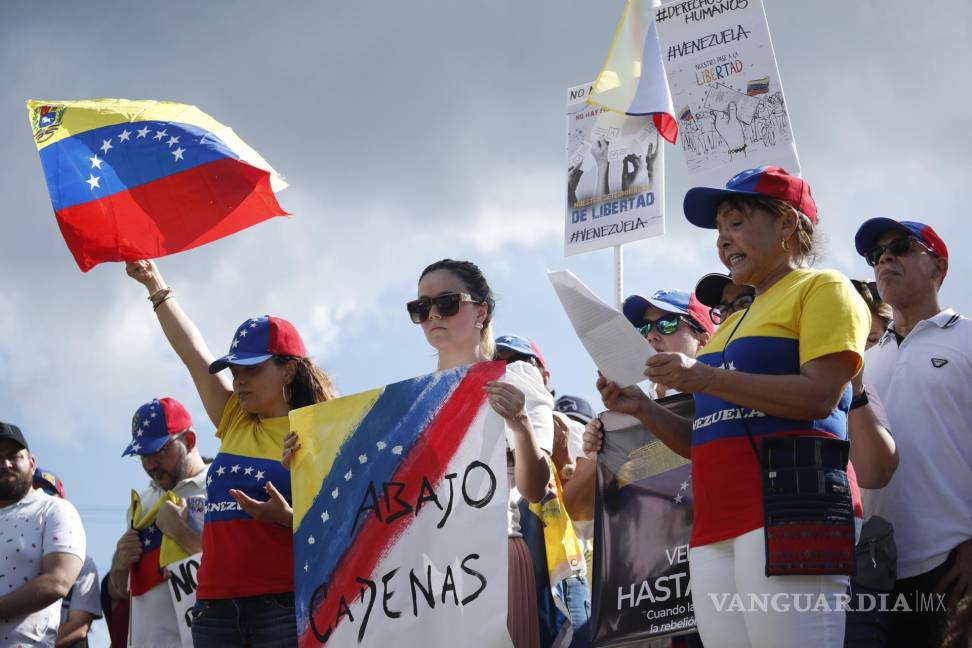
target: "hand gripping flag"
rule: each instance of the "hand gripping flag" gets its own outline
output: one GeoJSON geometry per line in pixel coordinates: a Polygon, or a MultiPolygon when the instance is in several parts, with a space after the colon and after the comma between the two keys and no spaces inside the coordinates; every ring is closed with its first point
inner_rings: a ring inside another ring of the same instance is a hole
{"type": "Polygon", "coordinates": [[[263,158],[230,130],[194,106],[168,102],[101,99],[57,102],[28,101],[27,105],[31,124],[58,224],[67,244],[82,271],[88,271],[100,262],[161,257],[208,243],[275,216],[286,215],[273,195],[287,185],[263,158]]]}
{"type": "Polygon", "coordinates": [[[673,145],[677,140],[678,127],[661,55],[651,0],[628,0],[617,28],[606,60],[595,84],[589,102],[611,110],[633,116],[650,115],[659,134],[673,145]]]}
{"type": "Polygon", "coordinates": [[[164,580],[162,568],[189,556],[173,539],[163,535],[155,523],[160,508],[163,502],[170,501],[176,504],[181,503],[181,497],[170,491],[166,491],[148,511],[144,510],[138,491],[131,490],[130,518],[132,528],[139,532],[139,538],[143,545],[143,552],[138,562],[133,565],[130,572],[130,588],[132,596],[140,596],[160,583],[164,580]]]}

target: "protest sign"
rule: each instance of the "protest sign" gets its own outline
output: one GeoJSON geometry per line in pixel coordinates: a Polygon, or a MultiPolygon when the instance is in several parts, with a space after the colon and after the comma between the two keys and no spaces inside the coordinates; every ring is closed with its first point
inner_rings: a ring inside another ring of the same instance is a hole
{"type": "Polygon", "coordinates": [[[568,92],[567,115],[567,199],[565,223],[565,257],[664,234],[664,181],[663,156],[660,137],[651,119],[647,117],[632,117],[587,104],[593,85],[589,83],[570,88],[568,92]]]}
{"type": "Polygon", "coordinates": [[[202,557],[201,552],[166,566],[170,576],[167,580],[169,592],[171,596],[177,624],[183,648],[192,648],[193,644],[191,629],[192,622],[190,612],[196,601],[197,580],[196,576],[202,557]]]}
{"type": "Polygon", "coordinates": [[[690,179],[694,185],[720,187],[740,171],[764,165],[782,167],[792,174],[800,174],[800,168],[778,68],[761,0],[684,0],[663,5],[654,9],[662,56],[675,109],[690,179]]]}
{"type": "MultiPolygon", "coordinates": [[[[688,567],[688,546],[693,517],[690,462],[670,450],[643,428],[634,418],[608,412],[601,415],[606,431],[603,448],[598,457],[595,507],[594,576],[592,596],[593,646],[598,647],[624,646],[654,638],[692,632],[695,626],[688,567]]],[[[681,415],[691,417],[695,409],[691,395],[680,394],[656,401],[681,415]]]]}
{"type": "Polygon", "coordinates": [[[508,587],[507,538],[508,485],[504,423],[486,403],[484,384],[504,377],[505,363],[488,362],[436,373],[292,411],[290,424],[302,443],[292,466],[296,616],[300,646],[420,646],[434,648],[460,644],[504,648],[511,645],[506,625],[508,587]]]}

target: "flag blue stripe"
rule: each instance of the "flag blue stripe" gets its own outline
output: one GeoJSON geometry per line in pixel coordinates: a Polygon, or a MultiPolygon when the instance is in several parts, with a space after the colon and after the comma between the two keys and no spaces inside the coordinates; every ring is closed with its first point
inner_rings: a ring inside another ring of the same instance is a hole
{"type": "Polygon", "coordinates": [[[76,205],[104,198],[204,164],[225,158],[240,159],[223,141],[209,132],[194,125],[152,121],[143,121],[111,125],[84,132],[61,140],[42,149],[39,154],[55,212],[76,205]],[[127,130],[129,134],[127,141],[122,141],[120,135],[127,130]],[[107,139],[112,147],[106,151],[101,150],[107,139]],[[175,151],[182,148],[181,159],[176,159],[175,151]],[[91,178],[97,178],[97,187],[88,182],[91,178]],[[171,137],[177,137],[179,142],[168,144],[171,137]],[[150,130],[140,138],[139,132],[146,128],[150,130]],[[91,157],[97,157],[100,162],[93,162],[91,157]]]}
{"type": "Polygon", "coordinates": [[[262,501],[268,498],[265,488],[267,481],[271,481],[287,501],[291,502],[291,485],[289,472],[282,466],[279,460],[258,458],[241,455],[219,452],[210,466],[207,478],[207,501],[205,519],[206,524],[234,520],[253,520],[251,516],[239,508],[235,500],[229,493],[229,489],[238,489],[251,498],[262,501]]]}
{"type": "Polygon", "coordinates": [[[467,367],[461,368],[400,382],[387,387],[355,430],[339,449],[331,470],[325,477],[319,492],[294,535],[295,556],[297,616],[300,627],[304,627],[308,619],[308,605],[318,584],[328,582],[344,554],[352,547],[355,537],[372,513],[363,514],[355,527],[355,517],[367,491],[368,482],[374,483],[383,515],[385,510],[381,491],[384,483],[390,481],[419,438],[465,376],[467,367]],[[402,447],[399,455],[393,452],[397,445],[402,447]],[[326,522],[321,519],[325,510],[329,516],[326,522]],[[378,450],[377,442],[385,443],[384,449],[378,450]],[[335,498],[332,493],[336,488],[339,495],[335,498]],[[349,470],[353,476],[346,480],[349,470]],[[362,463],[362,455],[368,459],[362,463]]]}

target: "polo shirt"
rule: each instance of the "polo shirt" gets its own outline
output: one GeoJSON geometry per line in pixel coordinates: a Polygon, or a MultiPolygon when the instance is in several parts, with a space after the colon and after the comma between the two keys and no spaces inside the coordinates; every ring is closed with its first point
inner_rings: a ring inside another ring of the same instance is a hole
{"type": "Polygon", "coordinates": [[[898,346],[893,330],[886,332],[879,342],[865,353],[865,381],[877,391],[885,406],[899,454],[899,466],[888,485],[879,490],[863,490],[865,513],[882,517],[893,523],[898,555],[898,578],[907,578],[927,572],[943,563],[953,548],[972,537],[972,321],[946,308],[933,317],[919,322],[898,346]]]}

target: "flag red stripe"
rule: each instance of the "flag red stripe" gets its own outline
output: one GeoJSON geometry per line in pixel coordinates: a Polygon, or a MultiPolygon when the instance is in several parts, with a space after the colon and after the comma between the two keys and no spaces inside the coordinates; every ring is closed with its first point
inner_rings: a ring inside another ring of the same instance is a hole
{"type": "Polygon", "coordinates": [[[163,581],[159,563],[160,548],[157,547],[143,553],[138,562],[132,565],[130,572],[130,592],[131,596],[139,596],[150,590],[163,581]]]}
{"type": "Polygon", "coordinates": [[[676,143],[678,132],[678,124],[674,116],[667,113],[653,113],[652,118],[656,129],[665,140],[674,145],[676,143]]]}
{"type": "MultiPolygon", "coordinates": [[[[481,363],[470,367],[466,375],[428,427],[413,451],[404,460],[392,480],[407,485],[399,496],[406,501],[416,502],[423,476],[437,486],[441,481],[452,459],[485,400],[483,386],[486,382],[500,378],[505,369],[501,363],[481,363]],[[427,443],[426,439],[435,439],[434,445],[427,443]]],[[[361,586],[355,581],[356,577],[371,577],[380,559],[408,527],[415,515],[405,515],[388,525],[371,515],[363,525],[353,547],[341,559],[328,586],[326,599],[318,609],[309,611],[320,631],[335,625],[339,601],[342,595],[349,606],[359,594],[361,586]]],[[[300,647],[311,647],[320,645],[310,627],[300,636],[300,647]]]]}
{"type": "Polygon", "coordinates": [[[234,159],[221,159],[94,201],[68,207],[57,213],[58,223],[66,242],[83,272],[102,262],[155,258],[203,245],[275,216],[287,215],[279,205],[271,188],[269,172],[234,159]]]}

